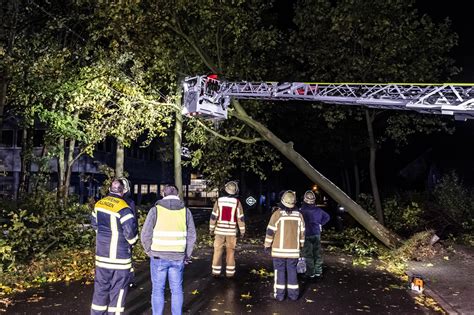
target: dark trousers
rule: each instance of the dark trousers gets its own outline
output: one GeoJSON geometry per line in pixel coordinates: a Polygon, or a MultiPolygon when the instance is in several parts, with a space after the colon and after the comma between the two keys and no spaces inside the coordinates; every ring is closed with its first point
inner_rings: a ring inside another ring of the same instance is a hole
{"type": "Polygon", "coordinates": [[[274,298],[280,301],[284,299],[285,295],[285,291],[287,291],[288,297],[292,300],[296,300],[299,295],[299,289],[297,277],[297,272],[296,268],[298,260],[297,258],[273,258],[274,272],[274,298]]]}
{"type": "Polygon", "coordinates": [[[126,294],[128,293],[130,274],[130,269],[121,270],[96,267],[95,274],[93,299],[91,309],[91,314],[96,315],[101,314],[123,314],[124,310],[126,294]]]}
{"type": "Polygon", "coordinates": [[[316,235],[314,236],[309,236],[305,237],[305,241],[303,251],[303,255],[305,259],[306,263],[306,276],[322,275],[322,266],[323,260],[322,262],[321,248],[320,235],[316,235]]]}

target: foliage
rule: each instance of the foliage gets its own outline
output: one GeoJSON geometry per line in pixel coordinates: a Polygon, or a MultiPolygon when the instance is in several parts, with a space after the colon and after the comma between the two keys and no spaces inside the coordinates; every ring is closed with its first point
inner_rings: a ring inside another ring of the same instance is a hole
{"type": "Polygon", "coordinates": [[[391,251],[387,251],[381,254],[380,258],[384,264],[383,268],[393,273],[401,275],[406,271],[406,262],[410,260],[422,260],[428,257],[432,257],[436,251],[430,243],[430,240],[434,233],[431,229],[426,231],[418,232],[405,241],[402,246],[391,251]]]}
{"type": "MultiPolygon", "coordinates": [[[[133,261],[138,263],[139,262],[144,261],[148,257],[140,243],[140,239],[135,246],[133,248],[133,261]]],[[[144,225],[149,208],[150,207],[139,206],[141,207],[137,207],[138,219],[138,226],[141,227],[144,225]]]]}
{"type": "MultiPolygon", "coordinates": [[[[329,240],[339,245],[341,249],[345,252],[352,254],[356,256],[355,260],[359,259],[359,261],[362,261],[364,257],[370,258],[376,256],[381,252],[382,248],[381,244],[368,232],[364,229],[357,227],[347,228],[341,232],[337,232],[334,230],[327,230],[324,234],[324,238],[329,240]]],[[[336,248],[330,247],[331,250],[336,248]]]]}
{"type": "Polygon", "coordinates": [[[89,210],[86,206],[72,203],[62,211],[57,203],[55,195],[51,193],[44,192],[34,197],[30,197],[16,209],[6,214],[7,223],[3,224],[4,234],[4,242],[11,248],[3,250],[1,259],[2,263],[2,270],[7,271],[11,271],[15,269],[17,263],[29,261],[33,257],[44,257],[48,251],[59,248],[63,249],[70,248],[86,248],[91,246],[94,235],[93,231],[87,229],[85,224],[88,220],[89,210]]]}
{"type": "MultiPolygon", "coordinates": [[[[422,15],[415,9],[414,0],[397,0],[386,2],[371,0],[357,6],[353,0],[332,1],[328,0],[299,0],[296,5],[294,21],[296,31],[291,34],[288,54],[291,60],[285,60],[292,81],[335,82],[417,82],[446,81],[459,71],[448,54],[457,43],[457,35],[452,32],[449,19],[437,24],[426,15],[422,15]]],[[[388,140],[394,141],[397,145],[406,144],[409,138],[415,134],[429,134],[439,132],[452,132],[451,124],[446,118],[404,111],[361,109],[354,107],[350,109],[334,106],[321,106],[321,115],[337,135],[342,130],[349,130],[355,137],[345,135],[346,140],[356,144],[342,158],[336,154],[337,159],[348,160],[343,166],[350,171],[360,158],[366,158],[367,154],[360,156],[361,149],[370,148],[372,162],[375,161],[376,150],[388,140]],[[369,133],[369,141],[361,143],[363,138],[369,133]],[[365,129],[367,134],[360,133],[365,129]]],[[[371,181],[379,220],[383,219],[383,214],[376,181],[377,177],[375,168],[372,163],[370,167],[371,181]]]]}
{"type": "MultiPolygon", "coordinates": [[[[273,171],[277,171],[281,169],[281,164],[279,156],[274,149],[270,147],[264,141],[257,141],[253,143],[241,143],[237,140],[225,141],[218,137],[211,134],[193,120],[189,121],[192,127],[185,131],[186,138],[191,148],[194,148],[192,155],[192,160],[187,163],[199,168],[209,181],[207,185],[211,188],[220,187],[234,175],[238,171],[243,170],[257,175],[262,179],[266,179],[269,167],[273,171]]],[[[255,132],[247,128],[240,127],[236,132],[235,123],[226,120],[217,131],[224,136],[230,136],[239,137],[245,139],[254,139],[258,138],[255,132]]]]}
{"type": "MultiPolygon", "coordinates": [[[[14,43],[5,59],[9,70],[8,104],[25,125],[32,127],[39,121],[46,130],[46,135],[49,158],[58,158],[58,172],[70,171],[73,163],[84,153],[92,155],[94,146],[109,136],[116,137],[127,147],[144,133],[147,137],[145,144],[150,143],[153,138],[164,135],[171,122],[171,115],[174,111],[160,92],[154,89],[149,79],[148,66],[136,54],[138,45],[115,31],[123,28],[107,28],[99,18],[107,14],[132,13],[128,9],[136,7],[136,3],[110,7],[83,1],[76,1],[65,4],[55,3],[38,3],[25,1],[24,6],[16,13],[26,25],[12,24],[11,28],[16,37],[14,43]],[[75,151],[64,163],[64,157],[68,153],[65,147],[68,142],[75,151]]],[[[67,191],[69,177],[60,174],[59,179],[60,192],[67,191]]],[[[121,27],[128,16],[121,15],[121,27]]],[[[129,23],[137,21],[132,18],[129,23]]]]}
{"type": "MultiPolygon", "coordinates": [[[[9,232],[6,239],[0,239],[0,255],[2,266],[0,273],[0,297],[9,296],[14,293],[20,292],[28,288],[40,286],[50,282],[83,280],[87,285],[93,280],[94,264],[94,248],[93,243],[95,235],[92,229],[84,226],[84,213],[90,213],[85,207],[79,208],[71,206],[63,213],[68,217],[65,222],[63,216],[42,218],[39,214],[23,214],[24,224],[15,219],[11,223],[20,227],[10,234],[11,229],[6,230],[9,232]],[[47,230],[51,235],[51,240],[55,246],[45,250],[51,242],[45,240],[43,230],[47,230]],[[5,244],[12,244],[10,237],[15,235],[22,238],[11,246],[5,244]],[[48,221],[50,225],[57,225],[58,229],[64,229],[63,233],[56,233],[56,228],[45,226],[48,221]],[[31,228],[32,221],[36,224],[35,228],[31,228]],[[33,251],[41,253],[34,256],[33,251]],[[39,236],[38,241],[32,240],[39,236]],[[26,243],[19,247],[20,242],[26,243]]],[[[137,244],[133,251],[133,261],[139,263],[147,258],[141,245],[137,244]]],[[[44,203],[51,207],[48,203],[54,201],[54,196],[50,195],[39,201],[30,201],[28,205],[33,208],[39,204],[44,203]]],[[[139,226],[143,226],[146,216],[147,209],[138,208],[139,216],[139,226]]],[[[49,208],[48,215],[58,215],[53,210],[49,208]]]]}
{"type": "Polygon", "coordinates": [[[36,287],[53,282],[65,281],[84,280],[87,285],[93,279],[94,263],[94,256],[93,251],[89,248],[65,248],[56,250],[43,257],[38,257],[26,263],[19,263],[15,264],[15,268],[11,268],[8,272],[0,272],[0,297],[10,296],[15,293],[21,292],[31,287],[36,287]]]}
{"type": "Polygon", "coordinates": [[[198,249],[211,247],[213,246],[214,238],[209,232],[209,228],[207,224],[202,224],[198,226],[196,226],[196,230],[197,238],[195,247],[198,249]]]}
{"type": "Polygon", "coordinates": [[[433,192],[440,220],[447,226],[452,226],[455,228],[454,233],[465,232],[469,232],[474,230],[474,190],[467,188],[456,173],[453,171],[444,175],[436,186],[433,192]]]}
{"type": "Polygon", "coordinates": [[[391,228],[398,233],[402,233],[404,235],[411,235],[411,233],[418,230],[422,222],[422,217],[424,213],[424,209],[420,207],[418,203],[414,201],[403,199],[399,196],[395,196],[384,200],[384,206],[385,222],[387,227],[391,228]]]}

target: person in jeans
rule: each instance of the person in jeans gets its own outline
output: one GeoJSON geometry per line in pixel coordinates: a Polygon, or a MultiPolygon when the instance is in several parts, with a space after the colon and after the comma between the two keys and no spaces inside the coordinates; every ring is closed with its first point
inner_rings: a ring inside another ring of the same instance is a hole
{"type": "Polygon", "coordinates": [[[321,227],[327,223],[330,219],[330,216],[323,210],[315,205],[316,195],[311,191],[309,190],[304,193],[304,199],[300,211],[304,218],[306,228],[305,233],[305,241],[303,251],[303,256],[306,262],[306,278],[313,279],[322,275],[322,266],[321,243],[321,227]]]}
{"type": "Polygon", "coordinates": [[[145,251],[150,258],[150,269],[152,284],[152,308],[153,314],[163,314],[165,301],[164,297],[164,293],[167,277],[172,296],[171,299],[171,311],[173,315],[177,315],[182,314],[183,296],[183,276],[184,266],[190,259],[196,239],[196,231],[192,215],[189,209],[185,208],[184,202],[178,197],[178,189],[172,185],[166,185],[163,190],[163,199],[159,200],[149,211],[141,233],[141,241],[145,251]]]}

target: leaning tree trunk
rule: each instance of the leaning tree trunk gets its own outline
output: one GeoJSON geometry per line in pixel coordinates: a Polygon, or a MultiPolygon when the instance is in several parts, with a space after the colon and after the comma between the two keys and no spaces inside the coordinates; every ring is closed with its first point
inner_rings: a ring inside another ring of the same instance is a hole
{"type": "Polygon", "coordinates": [[[242,121],[255,130],[292,162],[298,168],[309,178],[316,183],[335,200],[339,203],[365,228],[384,244],[389,247],[395,247],[402,241],[397,235],[383,226],[334,184],[317,171],[312,165],[297,152],[293,148],[292,143],[285,143],[264,126],[247,115],[243,108],[237,100],[233,100],[234,110],[231,114],[238,119],[242,121]]]}
{"type": "Polygon", "coordinates": [[[182,150],[182,130],[183,118],[181,112],[176,112],[175,118],[174,139],[174,144],[173,149],[174,147],[173,155],[174,153],[174,182],[179,191],[179,195],[183,198],[183,192],[182,169],[182,162],[181,158],[182,150]]]}
{"type": "Polygon", "coordinates": [[[124,171],[124,147],[122,142],[118,137],[116,140],[116,155],[115,174],[115,178],[123,177],[124,171]]]}
{"type": "Polygon", "coordinates": [[[373,128],[374,114],[370,115],[369,111],[365,109],[366,117],[367,127],[369,138],[370,158],[369,163],[369,167],[370,179],[374,201],[374,203],[376,210],[376,214],[379,222],[384,226],[384,215],[380,196],[376,174],[376,143],[373,128]]]}

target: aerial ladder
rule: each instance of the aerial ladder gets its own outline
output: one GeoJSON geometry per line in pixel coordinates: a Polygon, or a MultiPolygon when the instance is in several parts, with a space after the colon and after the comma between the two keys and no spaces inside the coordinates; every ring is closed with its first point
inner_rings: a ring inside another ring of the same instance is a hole
{"type": "Polygon", "coordinates": [[[395,83],[315,83],[293,82],[234,82],[220,81],[214,75],[209,76],[198,76],[186,78],[183,83],[184,99],[183,114],[189,116],[199,116],[213,120],[227,119],[227,111],[231,98],[276,101],[308,101],[350,106],[359,106],[371,108],[397,110],[409,110],[427,114],[451,115],[457,120],[474,119],[474,84],[447,83],[443,84],[395,83]]]}
{"type": "MultiPolygon", "coordinates": [[[[183,114],[190,117],[199,117],[215,121],[226,119],[231,99],[242,99],[276,101],[308,101],[342,105],[381,109],[413,111],[426,114],[451,115],[457,120],[474,119],[474,84],[461,84],[449,83],[445,84],[369,83],[315,83],[293,82],[230,82],[218,80],[215,75],[188,77],[183,81],[183,114]]],[[[304,173],[350,213],[364,227],[388,247],[396,247],[401,241],[396,234],[392,233],[371,216],[359,205],[333,183],[316,170],[307,160],[294,150],[286,145],[261,124],[253,121],[251,126],[288,158],[304,173]]]]}

